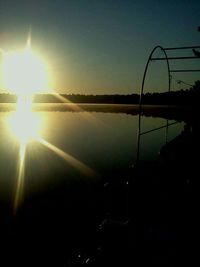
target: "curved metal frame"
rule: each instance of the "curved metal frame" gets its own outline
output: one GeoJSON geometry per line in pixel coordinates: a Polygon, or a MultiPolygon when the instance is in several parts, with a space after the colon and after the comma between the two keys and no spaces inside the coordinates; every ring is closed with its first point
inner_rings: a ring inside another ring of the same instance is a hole
{"type": "Polygon", "coordinates": [[[143,75],[142,86],[140,93],[140,97],[139,104],[141,108],[142,102],[142,95],[144,90],[144,86],[147,72],[150,61],[152,61],[152,57],[154,53],[157,49],[161,49],[163,52],[165,56],[165,59],[167,63],[168,73],[168,83],[169,81],[168,87],[168,91],[170,91],[171,87],[171,80],[170,69],[169,62],[167,54],[165,50],[165,48],[162,48],[164,47],[158,45],[158,46],[155,47],[150,54],[150,55],[146,64],[145,70],[143,75]]]}
{"type": "MultiPolygon", "coordinates": [[[[160,50],[164,53],[166,62],[167,62],[168,76],[168,92],[170,92],[171,88],[171,80],[170,69],[168,57],[166,52],[164,48],[163,47],[158,45],[159,46],[154,47],[154,48],[151,52],[147,61],[144,72],[143,76],[142,85],[140,93],[139,104],[139,124],[138,128],[137,149],[137,161],[139,160],[140,146],[141,126],[141,122],[142,104],[142,97],[144,90],[144,86],[147,73],[148,67],[149,67],[149,63],[152,61],[152,57],[154,53],[157,49],[162,49],[160,50]]],[[[166,127],[168,127],[168,121],[167,119],[167,123],[166,127]]]]}
{"type": "MultiPolygon", "coordinates": [[[[200,69],[178,69],[172,70],[170,69],[169,60],[179,60],[196,59],[200,59],[200,57],[198,56],[188,56],[168,57],[166,51],[175,50],[184,50],[193,49],[193,53],[196,48],[200,49],[200,46],[177,47],[163,48],[162,46],[158,45],[154,47],[154,48],[151,52],[147,61],[144,72],[143,76],[142,85],[140,93],[139,106],[139,119],[137,148],[137,162],[139,161],[140,147],[141,126],[141,122],[142,104],[142,96],[144,91],[144,87],[146,76],[150,61],[159,60],[166,60],[167,64],[168,72],[168,92],[172,91],[171,90],[171,73],[174,72],[200,72],[200,69]],[[154,53],[157,49],[162,49],[160,50],[164,53],[165,57],[160,58],[156,58],[152,57],[154,53]]],[[[168,131],[168,127],[170,126],[167,119],[166,130],[166,143],[167,141],[168,131]]],[[[149,131],[146,132],[152,132],[153,130],[149,131]]]]}

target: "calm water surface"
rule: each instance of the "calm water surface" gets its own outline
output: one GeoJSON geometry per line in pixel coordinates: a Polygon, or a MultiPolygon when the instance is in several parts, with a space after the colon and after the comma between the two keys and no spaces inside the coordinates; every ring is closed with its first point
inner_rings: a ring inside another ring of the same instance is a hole
{"type": "MultiPolygon", "coordinates": [[[[96,172],[99,176],[87,178],[92,182],[103,177],[109,178],[122,173],[134,163],[136,159],[137,138],[138,124],[138,116],[134,116],[120,113],[82,112],[57,112],[36,112],[36,116],[40,117],[40,136],[49,143],[83,163],[96,172]]],[[[25,167],[25,193],[30,194],[35,193],[39,190],[64,182],[75,180],[76,181],[85,181],[87,175],[78,168],[58,155],[51,149],[34,139],[26,144],[25,167]]],[[[12,194],[16,185],[18,163],[20,144],[8,123],[8,118],[15,112],[0,112],[0,119],[1,134],[0,143],[0,172],[1,177],[0,182],[0,187],[3,195],[12,194]]],[[[153,159],[157,156],[159,151],[166,141],[166,129],[162,129],[141,137],[141,159],[153,159]]],[[[149,130],[166,124],[166,120],[161,118],[142,117],[142,131],[149,130]]],[[[169,128],[168,141],[172,139],[181,132],[184,124],[179,123],[169,128]]],[[[30,119],[25,125],[19,123],[19,127],[23,130],[29,129],[32,123],[30,119]]]]}

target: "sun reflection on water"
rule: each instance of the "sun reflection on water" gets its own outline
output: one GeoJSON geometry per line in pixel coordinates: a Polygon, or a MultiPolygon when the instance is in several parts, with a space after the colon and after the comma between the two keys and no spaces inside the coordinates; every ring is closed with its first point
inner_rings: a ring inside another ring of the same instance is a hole
{"type": "Polygon", "coordinates": [[[42,118],[37,112],[33,112],[32,108],[33,104],[33,98],[35,94],[46,88],[47,84],[48,84],[47,77],[44,71],[44,66],[42,62],[31,50],[31,39],[29,35],[25,50],[20,53],[11,54],[3,51],[4,59],[4,77],[6,84],[11,90],[14,93],[18,95],[18,99],[15,113],[10,114],[7,119],[7,123],[10,131],[13,137],[20,145],[17,172],[17,182],[14,205],[14,212],[16,212],[23,198],[25,171],[26,148],[29,142],[33,141],[37,141],[51,150],[58,156],[83,173],[91,177],[96,177],[97,175],[92,169],[72,156],[45,140],[42,136],[43,125],[42,118]]]}
{"type": "Polygon", "coordinates": [[[98,177],[98,174],[88,166],[71,155],[50,143],[41,136],[44,131],[44,123],[40,114],[32,110],[32,101],[33,97],[27,96],[19,96],[17,106],[15,112],[10,114],[10,115],[7,119],[7,123],[10,131],[13,137],[20,145],[18,157],[17,174],[17,179],[15,195],[14,200],[14,213],[16,213],[19,207],[23,200],[24,185],[25,175],[25,167],[26,153],[27,147],[31,141],[35,141],[40,143],[52,151],[59,157],[66,162],[88,177],[98,177]]]}
{"type": "Polygon", "coordinates": [[[14,204],[14,211],[16,212],[17,209],[22,200],[23,194],[24,183],[25,173],[25,165],[26,147],[29,142],[34,140],[38,140],[40,134],[42,123],[40,116],[32,111],[32,96],[19,96],[18,99],[16,110],[15,112],[10,114],[10,115],[7,119],[7,123],[9,127],[10,131],[12,135],[20,145],[18,162],[17,171],[17,185],[14,204]]]}
{"type": "Polygon", "coordinates": [[[42,123],[41,118],[38,114],[32,111],[32,97],[28,97],[20,96],[18,99],[17,107],[15,112],[8,118],[8,121],[11,131],[15,138],[17,138],[20,143],[25,145],[30,141],[35,139],[40,135],[42,127],[42,123]]]}

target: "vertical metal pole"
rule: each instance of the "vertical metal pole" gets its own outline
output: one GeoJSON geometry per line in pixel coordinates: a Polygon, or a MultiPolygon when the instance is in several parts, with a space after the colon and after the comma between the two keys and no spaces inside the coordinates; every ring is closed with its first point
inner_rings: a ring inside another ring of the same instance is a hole
{"type": "MultiPolygon", "coordinates": [[[[167,118],[166,132],[166,145],[168,143],[168,139],[169,129],[169,121],[167,118]]],[[[172,78],[170,74],[170,71],[168,72],[169,76],[168,74],[169,78],[169,87],[168,91],[170,94],[171,90],[171,78],[172,78]]],[[[169,109],[169,102],[168,104],[168,111],[169,109]]]]}
{"type": "MultiPolygon", "coordinates": [[[[162,48],[162,50],[165,55],[166,61],[167,61],[168,77],[168,93],[172,92],[171,91],[171,77],[172,79],[171,75],[169,62],[168,57],[168,56],[164,48],[162,48]]],[[[169,127],[169,121],[167,118],[166,127],[166,145],[168,141],[169,127]]],[[[168,111],[169,109],[169,102],[168,104],[168,111]]]]}

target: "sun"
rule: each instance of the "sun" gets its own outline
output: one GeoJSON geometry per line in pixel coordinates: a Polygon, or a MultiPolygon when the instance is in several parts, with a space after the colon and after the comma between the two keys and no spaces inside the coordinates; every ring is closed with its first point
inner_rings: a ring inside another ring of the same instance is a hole
{"type": "Polygon", "coordinates": [[[32,95],[36,93],[45,92],[48,88],[48,80],[47,65],[41,57],[34,52],[31,48],[31,43],[29,38],[26,45],[25,49],[21,51],[15,52],[8,52],[4,53],[3,62],[3,75],[5,87],[12,93],[19,95],[32,95]]]}

